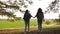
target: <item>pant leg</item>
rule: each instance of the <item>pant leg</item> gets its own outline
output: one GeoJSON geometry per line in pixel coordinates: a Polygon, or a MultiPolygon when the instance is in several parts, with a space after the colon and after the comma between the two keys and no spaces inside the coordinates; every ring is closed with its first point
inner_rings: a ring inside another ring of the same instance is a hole
{"type": "Polygon", "coordinates": [[[25,33],[28,28],[28,33],[30,30],[30,24],[29,20],[27,21],[25,21],[25,33]]]}
{"type": "Polygon", "coordinates": [[[30,32],[30,23],[29,20],[27,26],[28,24],[28,32],[30,32]]]}
{"type": "Polygon", "coordinates": [[[40,21],[39,26],[39,30],[42,30],[42,23],[40,21]]]}
{"type": "Polygon", "coordinates": [[[25,21],[25,33],[27,30],[27,21],[25,21]]]}
{"type": "Polygon", "coordinates": [[[38,31],[41,31],[42,29],[42,21],[39,21],[38,19],[38,31]]]}

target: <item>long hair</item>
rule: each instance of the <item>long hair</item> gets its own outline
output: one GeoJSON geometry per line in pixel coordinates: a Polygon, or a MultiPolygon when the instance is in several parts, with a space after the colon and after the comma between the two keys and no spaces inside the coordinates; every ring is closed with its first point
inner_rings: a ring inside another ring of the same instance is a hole
{"type": "Polygon", "coordinates": [[[41,8],[39,8],[37,13],[36,16],[38,19],[43,19],[44,17],[43,13],[41,8]]]}
{"type": "Polygon", "coordinates": [[[39,8],[37,13],[42,13],[42,9],[40,8],[39,8]]]}

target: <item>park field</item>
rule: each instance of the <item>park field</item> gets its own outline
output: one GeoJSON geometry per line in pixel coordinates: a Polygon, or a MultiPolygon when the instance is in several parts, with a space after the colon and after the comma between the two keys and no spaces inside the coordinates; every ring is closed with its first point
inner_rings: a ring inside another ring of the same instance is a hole
{"type": "MultiPolygon", "coordinates": [[[[25,23],[24,22],[23,20],[13,21],[1,20],[0,21],[0,29],[9,28],[24,28],[25,23]]],[[[30,26],[37,26],[37,21],[35,20],[30,20],[30,26]]]]}
{"type": "MultiPolygon", "coordinates": [[[[0,20],[0,29],[5,29],[9,28],[7,29],[12,28],[24,28],[25,22],[24,24],[24,20],[19,20],[15,21],[5,20],[0,20]]],[[[48,22],[43,21],[42,26],[43,27],[49,24],[51,25],[52,23],[54,26],[55,22],[56,21],[49,21],[51,22],[47,21],[48,22]]],[[[37,24],[37,20],[30,20],[30,27],[37,26],[38,22],[37,24]]]]}
{"type": "MultiPolygon", "coordinates": [[[[11,21],[4,20],[0,20],[0,34],[24,34],[24,21],[23,20],[11,21]]],[[[37,20],[30,20],[30,32],[28,33],[27,31],[27,34],[37,34],[41,33],[39,34],[60,34],[60,25],[56,25],[54,22],[50,24],[47,25],[47,23],[46,25],[44,20],[42,26],[43,27],[42,32],[40,32],[38,33],[37,28],[37,20]]],[[[52,22],[52,21],[51,20],[51,22],[52,22]]]]}

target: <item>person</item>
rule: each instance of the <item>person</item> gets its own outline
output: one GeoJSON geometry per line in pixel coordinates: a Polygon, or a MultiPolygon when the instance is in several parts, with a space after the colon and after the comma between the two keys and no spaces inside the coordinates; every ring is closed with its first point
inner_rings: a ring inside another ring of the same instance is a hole
{"type": "Polygon", "coordinates": [[[30,18],[32,17],[28,10],[26,10],[26,11],[23,18],[25,23],[25,34],[27,30],[27,26],[28,28],[28,32],[30,32],[30,18]]]}
{"type": "Polygon", "coordinates": [[[43,13],[41,8],[39,8],[37,13],[35,17],[37,17],[38,25],[38,31],[41,31],[42,29],[42,21],[44,17],[43,13]]]}

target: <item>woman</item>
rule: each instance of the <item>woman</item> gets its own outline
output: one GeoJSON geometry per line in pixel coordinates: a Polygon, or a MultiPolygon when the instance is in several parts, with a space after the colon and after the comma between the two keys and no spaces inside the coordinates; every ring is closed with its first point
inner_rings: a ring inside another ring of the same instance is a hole
{"type": "Polygon", "coordinates": [[[26,11],[23,18],[25,22],[25,34],[28,26],[28,32],[30,32],[30,18],[32,17],[28,10],[26,10],[26,11]]]}
{"type": "Polygon", "coordinates": [[[42,21],[44,17],[43,13],[41,8],[39,8],[37,13],[35,17],[37,17],[38,25],[38,31],[41,31],[42,29],[42,21]]]}

